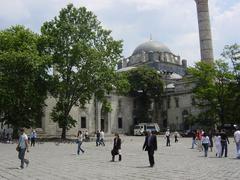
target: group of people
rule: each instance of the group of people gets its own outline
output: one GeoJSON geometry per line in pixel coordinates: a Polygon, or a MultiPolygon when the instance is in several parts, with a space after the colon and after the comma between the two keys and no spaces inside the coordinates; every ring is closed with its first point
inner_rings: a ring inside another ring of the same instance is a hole
{"type": "Polygon", "coordinates": [[[104,137],[104,131],[103,130],[99,131],[99,129],[96,133],[96,146],[101,146],[99,145],[105,146],[104,137]]]}
{"type": "MultiPolygon", "coordinates": [[[[208,148],[213,146],[213,142],[211,139],[212,135],[211,130],[208,134],[201,130],[197,130],[193,133],[192,146],[193,150],[196,144],[198,148],[201,152],[204,148],[204,156],[207,157],[208,153],[208,148]]],[[[148,152],[148,155],[150,167],[153,167],[155,163],[154,158],[154,153],[157,149],[157,137],[155,132],[149,131],[145,133],[145,140],[143,144],[143,148],[142,149],[148,152]]],[[[25,134],[24,129],[20,129],[20,134],[18,144],[16,150],[19,152],[18,157],[21,161],[20,169],[24,169],[24,164],[29,165],[29,160],[25,158],[25,151],[29,152],[29,143],[28,136],[25,134]]],[[[227,157],[229,141],[227,135],[223,129],[221,132],[215,133],[215,137],[216,155],[218,157],[222,157],[224,153],[224,157],[227,157]]],[[[119,156],[118,160],[121,161],[122,159],[121,148],[122,140],[116,132],[113,142],[113,149],[111,150],[112,160],[110,161],[115,161],[115,156],[117,155],[119,156]]],[[[83,153],[85,152],[81,147],[86,134],[83,134],[82,131],[78,131],[77,138],[77,154],[83,153]]],[[[240,129],[238,128],[234,134],[234,140],[236,144],[237,156],[240,160],[240,129]]],[[[104,140],[104,132],[97,131],[96,136],[96,146],[105,145],[104,140]]],[[[169,129],[165,134],[167,141],[166,145],[170,147],[170,133],[169,129]]],[[[32,130],[31,137],[36,138],[36,132],[32,130]]],[[[178,135],[178,133],[174,133],[174,137],[178,135]]],[[[31,141],[31,143],[34,147],[34,141],[31,141]]],[[[177,142],[176,139],[175,137],[175,142],[177,142]]]]}
{"type": "MultiPolygon", "coordinates": [[[[224,129],[221,129],[223,130],[213,133],[210,130],[209,133],[207,133],[202,130],[196,130],[196,131],[192,133],[192,149],[194,149],[194,146],[197,145],[197,149],[200,151],[204,150],[204,156],[207,157],[208,155],[208,149],[210,148],[211,152],[213,147],[213,146],[215,143],[216,153],[216,157],[220,157],[219,158],[228,156],[228,144],[230,143],[227,135],[224,129]],[[214,143],[213,142],[213,135],[214,137],[214,143]]],[[[240,132],[239,128],[235,131],[234,136],[234,141],[236,144],[237,159],[238,158],[240,158],[240,132]]]]}
{"type": "MultiPolygon", "coordinates": [[[[121,150],[121,137],[120,139],[119,134],[116,133],[115,136],[113,143],[113,148],[111,152],[112,156],[112,160],[110,161],[115,161],[115,156],[118,155],[119,155],[119,161],[123,160],[122,159],[121,150]]],[[[78,143],[77,149],[77,153],[79,156],[80,152],[84,153],[85,152],[81,147],[81,146],[83,142],[84,137],[82,132],[79,129],[77,136],[77,145],[78,143]]],[[[99,129],[96,133],[96,146],[101,146],[99,145],[105,146],[104,139],[104,132],[103,130],[99,131],[99,129]]]]}
{"type": "MultiPolygon", "coordinates": [[[[169,127],[165,133],[166,142],[166,146],[170,146],[170,141],[171,135],[169,127]]],[[[180,134],[176,131],[173,133],[174,141],[176,144],[179,140],[178,139],[180,136],[180,134]]]]}

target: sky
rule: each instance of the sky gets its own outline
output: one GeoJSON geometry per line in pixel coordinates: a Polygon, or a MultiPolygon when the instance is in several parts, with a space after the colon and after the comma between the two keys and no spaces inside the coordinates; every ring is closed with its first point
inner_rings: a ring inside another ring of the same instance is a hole
{"type": "MultiPolygon", "coordinates": [[[[129,57],[137,46],[144,42],[149,40],[151,35],[153,40],[158,41],[164,44],[175,54],[180,55],[182,59],[187,59],[190,66],[194,65],[194,63],[200,60],[200,55],[199,38],[197,17],[196,4],[194,0],[0,0],[0,30],[8,28],[13,25],[20,24],[25,26],[35,32],[40,33],[40,29],[43,23],[52,19],[59,14],[60,9],[66,7],[67,4],[72,3],[77,7],[84,6],[96,15],[104,28],[112,30],[112,36],[117,40],[123,40],[123,57],[129,57]]],[[[230,45],[236,43],[240,44],[240,0],[209,0],[209,6],[213,41],[214,55],[215,59],[218,59],[225,45],[230,45]]]]}

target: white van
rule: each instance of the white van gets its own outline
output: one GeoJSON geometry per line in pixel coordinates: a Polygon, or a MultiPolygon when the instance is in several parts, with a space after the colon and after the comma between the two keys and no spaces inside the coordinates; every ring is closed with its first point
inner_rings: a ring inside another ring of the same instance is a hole
{"type": "Polygon", "coordinates": [[[140,123],[134,126],[134,133],[135,137],[137,135],[144,135],[145,132],[149,131],[153,132],[154,131],[157,133],[161,132],[160,131],[160,129],[157,123],[140,123]]]}

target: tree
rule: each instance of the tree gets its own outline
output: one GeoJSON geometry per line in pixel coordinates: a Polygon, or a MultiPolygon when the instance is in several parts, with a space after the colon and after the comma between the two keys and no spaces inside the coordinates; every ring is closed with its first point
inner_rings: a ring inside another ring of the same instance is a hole
{"type": "Polygon", "coordinates": [[[231,116],[229,118],[233,120],[233,122],[238,123],[240,124],[240,47],[238,44],[236,44],[232,45],[228,46],[230,45],[225,46],[224,50],[222,54],[226,61],[231,61],[233,69],[234,80],[229,81],[229,85],[230,97],[229,97],[232,101],[232,102],[228,107],[228,109],[232,110],[231,116]]]}
{"type": "Polygon", "coordinates": [[[226,47],[224,49],[222,55],[226,60],[230,60],[233,66],[233,72],[235,76],[236,74],[237,78],[239,84],[240,82],[240,45],[237,44],[231,45],[224,46],[226,47]]]}
{"type": "Polygon", "coordinates": [[[59,16],[48,22],[44,23],[41,29],[42,37],[43,52],[52,56],[54,72],[52,82],[51,94],[56,98],[57,102],[53,110],[52,115],[53,121],[57,122],[62,129],[62,139],[66,138],[66,130],[71,127],[75,126],[76,120],[71,117],[70,112],[73,106],[85,105],[94,96],[100,100],[104,100],[105,94],[109,92],[113,89],[115,82],[115,67],[121,56],[122,48],[122,41],[116,41],[110,36],[111,31],[103,29],[95,15],[84,7],[77,8],[70,4],[59,12],[59,16]]]}
{"type": "Polygon", "coordinates": [[[200,115],[204,124],[208,123],[208,125],[212,125],[219,121],[222,125],[226,122],[228,114],[230,113],[227,108],[230,103],[231,105],[231,101],[229,98],[230,94],[229,93],[229,83],[225,80],[229,80],[233,79],[232,73],[229,69],[229,67],[227,63],[221,60],[219,60],[213,63],[215,64],[209,64],[204,62],[200,62],[196,63],[195,67],[188,68],[188,71],[192,76],[193,79],[196,84],[196,86],[193,91],[197,100],[197,106],[204,111],[200,115]]]}
{"type": "Polygon", "coordinates": [[[157,105],[161,98],[161,96],[163,92],[163,83],[161,77],[161,75],[155,70],[151,68],[143,66],[144,67],[140,67],[130,70],[127,74],[128,81],[130,85],[129,95],[136,98],[137,102],[138,102],[139,106],[136,113],[137,117],[137,120],[138,118],[140,122],[149,122],[152,121],[150,117],[151,113],[150,111],[149,113],[150,105],[154,100],[154,104],[157,105]]]}
{"type": "Polygon", "coordinates": [[[19,127],[27,127],[36,126],[41,122],[42,110],[46,96],[47,82],[46,84],[47,72],[47,65],[48,61],[47,57],[41,55],[38,50],[38,45],[39,35],[36,34],[22,26],[16,26],[0,31],[0,98],[1,121],[5,123],[13,126],[15,130],[19,127]]]}

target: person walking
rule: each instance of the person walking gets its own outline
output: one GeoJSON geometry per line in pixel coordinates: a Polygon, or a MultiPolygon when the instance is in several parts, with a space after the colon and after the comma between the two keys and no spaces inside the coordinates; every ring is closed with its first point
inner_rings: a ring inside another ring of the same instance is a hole
{"type": "Polygon", "coordinates": [[[115,155],[119,155],[119,161],[123,160],[122,159],[121,148],[121,140],[118,133],[115,133],[115,136],[113,144],[113,148],[111,152],[112,156],[112,160],[110,161],[114,162],[115,160],[115,155]]]}
{"type": "Polygon", "coordinates": [[[177,144],[178,140],[179,134],[176,130],[174,133],[175,144],[176,142],[177,144]]]}
{"type": "Polygon", "coordinates": [[[101,131],[97,130],[96,135],[96,146],[100,146],[100,132],[101,131]]]}
{"type": "Polygon", "coordinates": [[[222,130],[220,134],[221,138],[221,144],[222,148],[221,152],[221,156],[222,158],[224,151],[225,153],[225,157],[227,157],[228,153],[228,147],[229,141],[226,133],[225,130],[222,130]]]}
{"type": "Polygon", "coordinates": [[[234,140],[236,144],[236,146],[237,158],[240,159],[240,127],[237,127],[237,129],[234,133],[234,140]]]}
{"type": "Polygon", "coordinates": [[[105,146],[104,139],[104,131],[102,129],[100,132],[100,145],[105,146]]]}
{"type": "Polygon", "coordinates": [[[207,157],[208,152],[208,148],[210,144],[209,136],[205,135],[207,134],[205,132],[202,136],[202,140],[201,140],[203,148],[204,148],[204,156],[207,157]]]}
{"type": "Polygon", "coordinates": [[[34,148],[36,140],[37,136],[37,134],[35,130],[32,130],[30,137],[31,143],[31,148],[33,146],[34,148]]]}
{"type": "Polygon", "coordinates": [[[79,129],[77,136],[78,140],[77,138],[77,142],[78,146],[77,151],[78,156],[80,154],[80,150],[83,154],[85,152],[81,147],[83,140],[83,135],[81,131],[79,129]]]}
{"type": "Polygon", "coordinates": [[[145,140],[143,146],[143,150],[148,151],[148,155],[149,159],[150,167],[153,167],[155,163],[154,158],[154,151],[158,150],[157,149],[157,139],[156,135],[151,132],[147,132],[145,138],[145,140]]]}
{"type": "Polygon", "coordinates": [[[168,128],[165,134],[166,142],[166,146],[170,146],[170,130],[168,128]]]}
{"type": "Polygon", "coordinates": [[[211,129],[208,134],[209,139],[210,143],[209,142],[209,147],[212,153],[213,145],[213,133],[211,129]]]}
{"type": "Polygon", "coordinates": [[[216,156],[220,158],[221,156],[222,147],[221,146],[221,138],[220,133],[217,133],[215,136],[215,142],[216,152],[216,156]]]}
{"type": "Polygon", "coordinates": [[[192,145],[191,149],[194,149],[194,145],[196,144],[196,131],[192,131],[192,135],[191,133],[192,137],[192,145]]]}
{"type": "Polygon", "coordinates": [[[84,135],[86,143],[87,142],[91,141],[90,140],[88,132],[88,130],[86,130],[84,135]]]}
{"type": "Polygon", "coordinates": [[[24,169],[24,163],[26,164],[26,168],[29,164],[29,160],[27,159],[25,159],[25,153],[26,151],[29,152],[29,149],[28,138],[24,131],[24,128],[21,128],[20,130],[20,134],[17,147],[16,149],[18,152],[18,157],[21,161],[20,169],[24,169]]]}
{"type": "Polygon", "coordinates": [[[197,148],[199,151],[200,153],[203,149],[202,148],[201,138],[202,140],[202,134],[200,130],[198,129],[196,133],[196,138],[197,148]]]}

